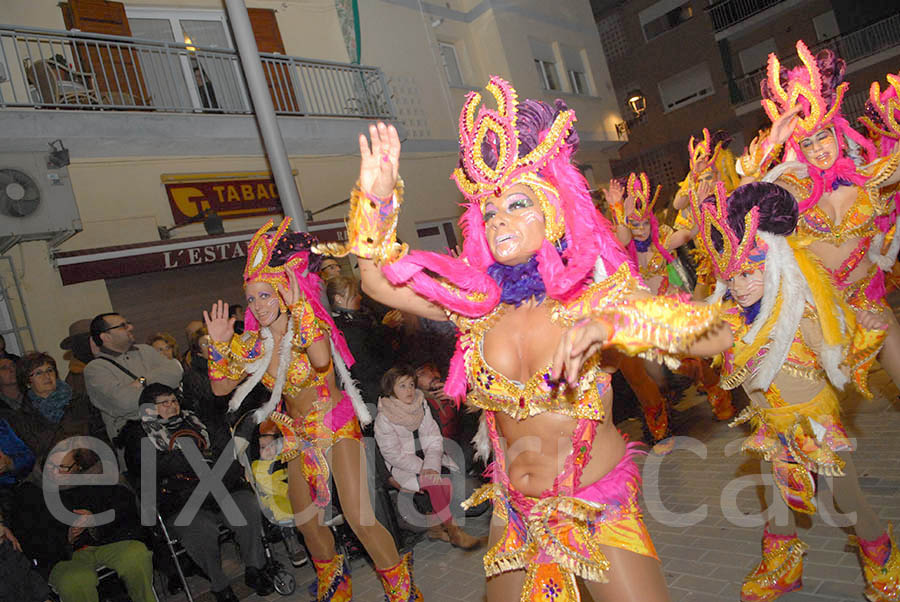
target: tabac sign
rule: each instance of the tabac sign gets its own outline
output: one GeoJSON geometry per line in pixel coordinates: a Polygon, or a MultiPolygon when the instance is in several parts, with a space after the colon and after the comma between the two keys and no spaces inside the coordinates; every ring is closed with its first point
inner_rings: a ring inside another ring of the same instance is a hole
{"type": "Polygon", "coordinates": [[[166,174],[161,176],[171,208],[175,226],[195,221],[197,216],[207,210],[213,210],[224,219],[232,219],[281,213],[281,206],[277,189],[270,172],[235,172],[225,173],[166,174]]]}

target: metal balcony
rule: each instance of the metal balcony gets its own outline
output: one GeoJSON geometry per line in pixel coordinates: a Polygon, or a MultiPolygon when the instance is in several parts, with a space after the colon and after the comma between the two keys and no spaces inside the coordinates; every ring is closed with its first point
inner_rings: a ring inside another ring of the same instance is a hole
{"type": "MultiPolygon", "coordinates": [[[[840,35],[823,41],[809,48],[815,54],[825,48],[830,48],[850,66],[853,63],[891,48],[900,45],[900,13],[849,33],[840,35]]],[[[760,83],[766,76],[766,67],[757,70],[735,79],[731,83],[732,104],[738,105],[761,99],[760,83]]],[[[797,55],[793,55],[781,61],[782,67],[791,68],[801,63],[797,55]]]]}
{"type": "MultiPolygon", "coordinates": [[[[0,109],[12,107],[31,107],[37,109],[60,109],[173,112],[178,113],[246,114],[253,112],[236,51],[105,35],[0,25],[0,109]]],[[[371,119],[393,119],[395,115],[389,90],[382,71],[378,68],[270,54],[260,54],[276,112],[282,115],[371,119]]]]}
{"type": "Polygon", "coordinates": [[[706,8],[712,20],[714,31],[717,33],[785,1],[786,0],[723,0],[706,8]]]}

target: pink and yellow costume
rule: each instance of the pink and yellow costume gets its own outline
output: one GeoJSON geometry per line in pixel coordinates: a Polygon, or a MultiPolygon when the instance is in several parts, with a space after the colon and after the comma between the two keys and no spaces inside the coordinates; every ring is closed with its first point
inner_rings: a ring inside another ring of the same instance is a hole
{"type": "MultiPolygon", "coordinates": [[[[796,47],[802,65],[790,70],[783,70],[776,56],[770,53],[766,80],[762,81],[765,111],[773,122],[799,104],[804,108],[791,137],[787,142],[786,161],[773,167],[780,150],[766,141],[758,146],[755,154],[742,156],[738,163],[741,174],[767,181],[774,181],[786,188],[797,198],[801,215],[796,235],[802,246],[823,242],[838,247],[855,240],[856,247],[838,268],[829,270],[834,283],[854,310],[886,311],[884,271],[890,271],[900,250],[900,237],[895,236],[898,214],[893,197],[897,186],[885,188],[884,183],[900,166],[900,149],[881,157],[873,144],[853,129],[841,114],[841,104],[849,84],[842,82],[827,96],[822,88],[830,88],[816,59],[801,40],[796,47]],[[831,128],[839,145],[840,156],[829,169],[822,170],[808,163],[798,143],[825,128],[831,128]],[[856,201],[837,224],[818,203],[824,192],[841,186],[854,186],[857,193],[856,201]],[[851,273],[867,259],[873,263],[864,277],[850,281],[851,273]],[[852,143],[862,155],[858,160],[869,160],[867,164],[858,166],[848,154],[852,143]]],[[[827,60],[834,63],[830,68],[842,75],[844,62],[830,55],[827,60]]]]}
{"type": "MultiPolygon", "coordinates": [[[[757,314],[733,304],[726,312],[726,319],[733,327],[735,347],[724,355],[721,387],[731,389],[743,385],[752,401],[731,424],[751,423],[751,433],[741,448],[771,463],[775,485],[789,509],[810,514],[815,513],[816,474],[843,477],[844,462],[836,453],[855,449],[842,424],[836,387],[842,388],[850,375],[863,393],[871,396],[866,387],[866,375],[886,333],[856,327],[855,314],[832,285],[819,261],[784,232],[774,233],[761,229],[759,206],[753,206],[743,218],[743,232],[735,232],[727,218],[733,214],[741,217],[741,201],[731,200],[751,188],[774,185],[752,184],[740,188],[730,200],[727,216],[724,186],[718,186],[715,202],[694,207],[700,227],[700,247],[709,255],[718,284],[712,299],[720,299],[726,294],[726,281],[738,275],[764,270],[764,287],[757,314]],[[806,402],[790,404],[781,396],[783,387],[789,387],[793,398],[806,398],[806,402]],[[758,401],[759,392],[765,399],[765,405],[758,401]]],[[[803,553],[808,547],[795,536],[774,536],[765,530],[762,562],[744,581],[741,599],[747,602],[770,600],[801,587],[803,553]]],[[[778,217],[783,229],[793,229],[793,223],[787,215],[778,217]]],[[[757,188],[753,194],[763,197],[767,189],[757,188]]]]}
{"type": "Polygon", "coordinates": [[[598,355],[587,360],[572,391],[550,384],[549,366],[522,383],[511,380],[486,363],[482,346],[485,333],[518,302],[502,300],[509,291],[490,275],[495,263],[488,246],[483,219],[484,205],[517,183],[529,187],[544,215],[545,240],[533,259],[541,287],[535,298],[552,305],[552,321],[564,327],[590,317],[607,321],[612,332],[609,343],[631,353],[679,353],[719,321],[718,308],[690,306],[670,298],[630,298],[642,288],[608,222],[593,208],[586,181],[569,160],[577,144],[574,113],[558,100],[556,108],[529,99],[520,103],[510,84],[493,76],[487,87],[497,104],[496,111],[478,106],[482,96],[471,92],[460,116],[460,166],[452,175],[467,201],[461,223],[465,238],[460,258],[426,252],[409,252],[393,240],[400,197],[399,187],[391,199],[380,199],[354,191],[348,228],[350,244],[324,249],[333,254],[354,253],[380,261],[382,271],[394,285],[404,285],[442,307],[461,330],[444,391],[460,400],[469,389],[468,402],[484,411],[481,447],[494,450],[493,483],[470,497],[469,504],[492,498],[496,513],[507,521],[505,536],[484,556],[488,576],[515,570],[528,571],[521,601],[579,600],[574,577],[603,582],[611,568],[599,545],[615,546],[656,558],[637,506],[638,480],[630,448],[615,469],[595,483],[581,483],[581,471],[591,456],[591,448],[598,424],[609,419],[602,404],[611,379],[600,368],[598,355]],[[554,485],[538,498],[525,497],[510,484],[495,417],[497,411],[521,420],[546,412],[563,414],[577,421],[572,437],[573,449],[554,485]]]}
{"type": "Polygon", "coordinates": [[[214,342],[210,351],[209,372],[211,380],[231,379],[238,381],[247,376],[229,401],[229,411],[237,410],[250,390],[260,382],[272,392],[268,403],[254,414],[258,422],[268,418],[277,424],[284,438],[284,446],[279,458],[286,462],[301,456],[303,474],[309,486],[313,502],[320,507],[328,506],[331,500],[328,486],[330,473],[324,454],[334,443],[343,438],[362,440],[359,416],[368,423],[369,415],[345,369],[354,362],[341,333],[319,301],[319,278],[308,270],[309,251],[295,252],[276,268],[270,265],[274,254],[279,252],[278,243],[287,230],[291,218],[285,218],[273,235],[267,233],[273,224],[270,220],[253,237],[248,246],[248,260],[244,273],[244,283],[260,281],[270,284],[274,290],[289,286],[284,268],[294,270],[303,295],[288,309],[279,296],[281,311],[289,311],[289,326],[279,349],[278,373],[274,376],[267,371],[274,349],[272,336],[268,329],[260,326],[251,312],[247,313],[244,334],[234,335],[229,343],[214,342]],[[326,337],[330,338],[334,360],[327,370],[320,372],[313,367],[305,351],[311,344],[326,337]],[[310,387],[318,392],[310,412],[301,418],[292,418],[285,409],[282,397],[293,398],[310,387]],[[336,365],[347,390],[336,403],[331,399],[327,379],[336,365]]]}

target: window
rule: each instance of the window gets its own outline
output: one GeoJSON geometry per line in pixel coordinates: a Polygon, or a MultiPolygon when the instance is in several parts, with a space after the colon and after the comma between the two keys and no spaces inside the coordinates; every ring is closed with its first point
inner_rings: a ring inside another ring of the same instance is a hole
{"type": "Polygon", "coordinates": [[[590,94],[584,62],[581,51],[572,47],[561,45],[560,49],[565,66],[568,82],[572,92],[576,94],[586,95],[590,94]]]}
{"type": "Polygon", "coordinates": [[[776,53],[776,46],[774,38],[770,38],[743,50],[738,53],[739,58],[744,75],[762,68],[767,64],[769,53],[776,53]]]}
{"type": "Polygon", "coordinates": [[[639,13],[639,18],[646,40],[649,41],[689,20],[693,17],[693,10],[688,0],[662,0],[644,10],[639,13]]]}
{"type": "Polygon", "coordinates": [[[538,75],[539,80],[543,88],[547,90],[561,90],[559,74],[556,64],[557,62],[556,56],[551,45],[541,41],[529,39],[538,75]]]}
{"type": "Polygon", "coordinates": [[[446,74],[450,86],[462,87],[464,85],[459,67],[459,63],[455,46],[451,43],[443,42],[438,42],[439,49],[446,74]]]}
{"type": "MultiPolygon", "coordinates": [[[[208,109],[247,107],[249,103],[243,90],[237,64],[229,57],[198,50],[189,57],[175,53],[143,53],[140,58],[140,67],[154,105],[161,108],[191,106],[208,109]],[[180,71],[185,79],[173,81],[172,76],[180,71]]],[[[189,50],[196,47],[222,49],[233,49],[224,13],[219,11],[125,8],[133,37],[187,45],[189,50]]]]}
{"type": "Polygon", "coordinates": [[[659,82],[658,86],[665,113],[690,104],[714,93],[711,76],[706,63],[702,63],[659,82]]]}
{"type": "Polygon", "coordinates": [[[813,22],[816,32],[818,41],[832,38],[840,34],[840,30],[833,10],[821,14],[813,18],[813,22]]]}
{"type": "Polygon", "coordinates": [[[627,52],[628,46],[620,13],[614,13],[598,22],[598,28],[604,53],[608,61],[614,59],[624,56],[627,52]]]}

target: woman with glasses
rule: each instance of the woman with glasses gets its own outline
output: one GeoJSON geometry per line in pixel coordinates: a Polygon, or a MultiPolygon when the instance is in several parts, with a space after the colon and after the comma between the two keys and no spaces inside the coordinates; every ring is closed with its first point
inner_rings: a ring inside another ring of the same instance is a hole
{"type": "Polygon", "coordinates": [[[48,452],[54,443],[69,436],[89,434],[90,408],[86,397],[73,391],[72,387],[63,380],[59,379],[55,360],[48,354],[41,352],[32,352],[25,355],[17,364],[17,378],[21,387],[25,392],[24,406],[28,406],[29,413],[33,414],[31,420],[41,425],[40,443],[32,442],[39,457],[48,452]],[[39,420],[34,414],[40,415],[39,420]]]}

